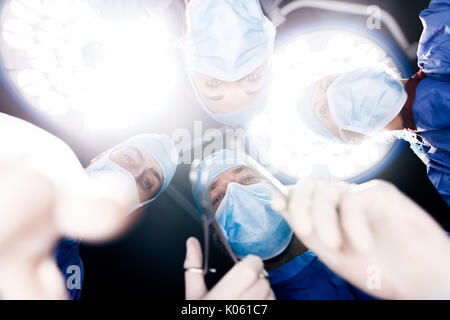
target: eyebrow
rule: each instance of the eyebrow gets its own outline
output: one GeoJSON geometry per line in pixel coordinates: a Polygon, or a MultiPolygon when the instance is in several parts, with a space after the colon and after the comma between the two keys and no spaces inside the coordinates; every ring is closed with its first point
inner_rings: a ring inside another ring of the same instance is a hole
{"type": "Polygon", "coordinates": [[[233,170],[233,173],[239,173],[243,171],[243,170],[247,168],[244,166],[240,166],[233,170]]]}
{"type": "Polygon", "coordinates": [[[141,151],[137,148],[133,147],[129,147],[129,149],[134,151],[138,156],[141,162],[144,162],[145,160],[143,155],[141,151]]]}
{"type": "Polygon", "coordinates": [[[216,188],[217,185],[217,182],[213,182],[208,189],[210,193],[212,191],[216,188]]]}
{"type": "MultiPolygon", "coordinates": [[[[238,174],[244,170],[247,169],[252,170],[244,166],[240,166],[236,168],[232,171],[232,172],[236,174],[238,174]]],[[[214,190],[217,186],[217,182],[216,181],[214,182],[209,186],[208,191],[210,192],[214,190]]]]}

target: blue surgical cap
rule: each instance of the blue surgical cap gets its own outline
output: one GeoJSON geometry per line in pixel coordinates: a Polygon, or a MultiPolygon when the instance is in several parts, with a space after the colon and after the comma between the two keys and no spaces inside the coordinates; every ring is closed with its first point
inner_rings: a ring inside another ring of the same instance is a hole
{"type": "Polygon", "coordinates": [[[298,114],[303,124],[311,131],[317,135],[322,137],[328,140],[339,141],[341,140],[333,134],[330,130],[320,123],[314,114],[312,108],[312,98],[314,91],[320,80],[318,80],[308,86],[304,89],[300,98],[298,102],[297,107],[298,114]]]}
{"type": "Polygon", "coordinates": [[[200,202],[206,198],[207,190],[209,186],[216,177],[227,170],[235,167],[242,166],[256,167],[260,165],[246,154],[233,151],[227,149],[223,149],[210,155],[204,159],[197,169],[197,176],[192,188],[192,191],[195,202],[200,212],[203,213],[200,202]]]}
{"type": "Polygon", "coordinates": [[[133,146],[149,153],[157,162],[162,170],[164,182],[161,189],[154,198],[164,191],[170,183],[175,173],[178,162],[178,153],[172,140],[167,135],[151,134],[141,134],[128,139],[114,147],[114,149],[119,149],[133,146]]]}
{"type": "Polygon", "coordinates": [[[330,113],[340,130],[346,130],[355,132],[372,137],[378,134],[399,114],[407,99],[407,94],[403,84],[395,73],[390,69],[382,65],[376,65],[355,69],[340,76],[327,88],[327,96],[330,113]]]}
{"type": "Polygon", "coordinates": [[[265,17],[258,0],[191,0],[188,4],[186,12],[187,30],[184,49],[185,53],[186,66],[189,71],[194,71],[224,81],[232,82],[241,79],[263,64],[273,52],[275,35],[275,29],[270,20],[265,17]]]}

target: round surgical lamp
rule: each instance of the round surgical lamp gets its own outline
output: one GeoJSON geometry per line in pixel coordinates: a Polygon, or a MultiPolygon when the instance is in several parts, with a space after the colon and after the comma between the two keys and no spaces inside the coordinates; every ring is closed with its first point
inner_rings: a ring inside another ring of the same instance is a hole
{"type": "Polygon", "coordinates": [[[88,0],[89,4],[98,15],[105,19],[120,21],[126,19],[138,19],[147,14],[151,14],[155,12],[160,12],[168,8],[172,4],[173,0],[88,0]]]}
{"type": "Polygon", "coordinates": [[[0,3],[0,81],[18,105],[36,116],[79,131],[96,131],[110,129],[125,128],[164,111],[164,105],[176,78],[175,73],[174,53],[170,45],[171,39],[164,22],[150,11],[152,0],[141,1],[49,0],[7,0],[0,3]]]}
{"type": "Polygon", "coordinates": [[[384,64],[398,73],[400,77],[411,77],[411,68],[407,59],[399,48],[388,38],[376,30],[370,30],[358,24],[337,21],[299,26],[277,37],[277,48],[273,57],[274,83],[271,101],[262,115],[252,122],[247,137],[247,147],[250,153],[273,172],[283,183],[291,184],[302,178],[311,177],[332,181],[339,181],[343,180],[356,183],[367,181],[377,176],[397,158],[405,144],[401,141],[386,137],[367,141],[360,145],[345,145],[326,141],[313,133],[304,126],[297,115],[297,107],[298,95],[309,83],[326,75],[342,73],[357,67],[368,66],[380,63],[384,64]]]}

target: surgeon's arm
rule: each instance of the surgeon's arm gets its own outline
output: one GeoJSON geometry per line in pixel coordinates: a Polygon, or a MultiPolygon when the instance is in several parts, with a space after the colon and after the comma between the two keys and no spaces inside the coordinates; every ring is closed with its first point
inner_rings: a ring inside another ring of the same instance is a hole
{"type": "Polygon", "coordinates": [[[283,203],[282,199],[275,199],[273,205],[275,210],[281,211],[299,238],[312,250],[332,269],[353,284],[373,296],[391,299],[415,299],[438,298],[450,299],[450,240],[442,228],[421,208],[389,183],[382,181],[373,181],[357,186],[340,183],[333,184],[310,181],[299,183],[292,192],[289,203],[283,203]]]}
{"type": "Polygon", "coordinates": [[[98,241],[111,238],[124,229],[123,208],[113,197],[118,195],[113,189],[99,190],[92,182],[87,183],[82,167],[72,150],[63,142],[50,134],[24,121],[0,113],[0,271],[0,298],[5,299],[67,299],[67,290],[61,273],[58,269],[54,257],[55,245],[61,237],[83,238],[92,241],[98,241]]]}

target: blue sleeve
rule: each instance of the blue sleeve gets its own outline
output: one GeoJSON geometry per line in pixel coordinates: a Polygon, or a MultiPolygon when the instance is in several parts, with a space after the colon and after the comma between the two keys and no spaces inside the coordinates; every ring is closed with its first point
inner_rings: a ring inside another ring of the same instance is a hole
{"type": "Polygon", "coordinates": [[[353,287],[347,282],[333,272],[319,260],[316,258],[298,273],[292,277],[280,282],[271,285],[272,288],[278,300],[344,300],[367,299],[375,299],[353,287]]]}
{"type": "Polygon", "coordinates": [[[424,29],[419,42],[418,53],[418,64],[423,70],[428,77],[448,81],[450,81],[450,0],[432,0],[428,8],[421,12],[420,16],[424,29]]]}
{"type": "Polygon", "coordinates": [[[442,170],[441,171],[439,167],[429,166],[428,166],[427,170],[427,174],[430,180],[434,186],[437,190],[439,194],[447,204],[449,207],[450,205],[450,174],[447,173],[442,170]]]}
{"type": "MultiPolygon", "coordinates": [[[[420,82],[416,90],[416,94],[412,109],[416,126],[419,131],[433,131],[437,130],[450,129],[450,82],[441,81],[430,78],[426,78],[420,82]]],[[[450,50],[447,55],[450,57],[450,50]]],[[[448,136],[445,136],[446,140],[448,140],[448,136]]]]}
{"type": "Polygon", "coordinates": [[[79,242],[71,239],[62,239],[59,243],[56,249],[55,254],[55,258],[57,262],[59,268],[64,277],[65,281],[69,294],[70,298],[73,300],[80,300],[81,296],[81,291],[83,283],[84,277],[84,267],[81,258],[79,254],[79,242]]]}

